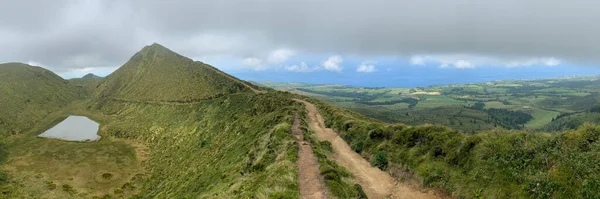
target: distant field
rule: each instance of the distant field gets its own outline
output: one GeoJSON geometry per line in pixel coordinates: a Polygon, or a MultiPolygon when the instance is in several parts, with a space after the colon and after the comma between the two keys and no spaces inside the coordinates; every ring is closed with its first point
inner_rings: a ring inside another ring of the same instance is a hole
{"type": "Polygon", "coordinates": [[[552,121],[552,118],[554,118],[560,114],[559,112],[549,111],[535,108],[531,111],[531,115],[535,118],[525,124],[525,127],[533,129],[535,129],[543,127],[552,121]]]}
{"type": "MultiPolygon", "coordinates": [[[[267,82],[262,84],[280,90],[285,90],[304,95],[311,96],[345,107],[374,118],[389,122],[398,122],[412,125],[429,124],[441,124],[465,132],[472,132],[486,129],[501,128],[524,128],[534,130],[540,129],[548,125],[561,114],[570,114],[584,111],[600,103],[600,76],[578,77],[530,80],[496,81],[472,84],[435,86],[412,88],[387,88],[357,87],[337,85],[315,85],[299,83],[279,83],[267,82]],[[530,115],[531,119],[523,123],[515,124],[512,115],[530,115]],[[503,115],[492,115],[488,113],[490,109],[502,109],[510,112],[493,112],[497,114],[507,114],[503,115]]],[[[570,122],[561,121],[566,124],[570,122]]]]}

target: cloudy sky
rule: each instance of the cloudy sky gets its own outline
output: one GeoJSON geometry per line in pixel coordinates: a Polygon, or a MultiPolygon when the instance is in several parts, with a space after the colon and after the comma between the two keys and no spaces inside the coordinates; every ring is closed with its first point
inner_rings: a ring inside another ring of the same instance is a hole
{"type": "Polygon", "coordinates": [[[157,0],[0,0],[0,62],[22,62],[45,67],[66,78],[80,76],[90,72],[107,75],[125,62],[144,46],[157,42],[185,56],[211,64],[225,71],[249,80],[286,80],[326,83],[339,81],[343,78],[361,79],[350,84],[366,83],[377,74],[398,77],[407,72],[425,71],[429,73],[484,76],[494,78],[494,74],[502,74],[498,78],[521,77],[523,71],[541,72],[530,77],[553,75],[600,73],[600,37],[600,3],[596,1],[528,0],[437,0],[403,1],[375,0],[371,1],[353,0],[264,0],[258,1],[226,0],[212,1],[173,0],[169,1],[157,0]]]}

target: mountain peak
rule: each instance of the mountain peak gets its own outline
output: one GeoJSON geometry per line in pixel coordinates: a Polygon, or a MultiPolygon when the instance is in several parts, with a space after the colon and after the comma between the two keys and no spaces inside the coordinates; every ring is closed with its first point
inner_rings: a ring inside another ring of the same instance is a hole
{"type": "Polygon", "coordinates": [[[140,101],[166,101],[187,102],[208,99],[233,93],[248,90],[241,82],[240,80],[228,75],[209,65],[200,62],[196,62],[188,58],[174,52],[159,44],[155,43],[145,47],[131,58],[128,62],[111,74],[104,78],[103,82],[98,87],[95,94],[96,97],[140,101]]]}
{"type": "Polygon", "coordinates": [[[87,74],[81,78],[88,79],[100,78],[100,77],[92,73],[89,73],[87,74]]]}
{"type": "Polygon", "coordinates": [[[179,59],[185,59],[189,61],[191,61],[192,60],[179,54],[162,45],[157,43],[152,43],[154,44],[148,45],[146,46],[139,51],[135,56],[139,56],[148,58],[157,57],[169,57],[179,59]]]}
{"type": "Polygon", "coordinates": [[[156,51],[165,52],[176,53],[162,45],[157,43],[153,43],[153,44],[145,46],[141,51],[141,52],[148,51],[156,51]]]}

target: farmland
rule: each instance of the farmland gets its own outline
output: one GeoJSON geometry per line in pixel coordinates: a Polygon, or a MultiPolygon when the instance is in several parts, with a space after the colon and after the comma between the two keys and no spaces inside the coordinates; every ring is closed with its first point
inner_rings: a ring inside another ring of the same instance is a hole
{"type": "Polygon", "coordinates": [[[573,77],[561,77],[544,79],[495,81],[469,84],[432,86],[426,87],[406,88],[360,87],[337,85],[319,85],[296,83],[260,82],[261,85],[298,94],[314,97],[358,112],[366,116],[387,122],[400,123],[411,125],[433,124],[447,126],[465,133],[472,133],[499,128],[508,129],[520,129],[534,131],[542,129],[550,131],[572,129],[586,122],[597,122],[600,113],[589,111],[600,104],[600,76],[577,76],[573,77]],[[555,119],[557,123],[551,124],[555,119]]]}

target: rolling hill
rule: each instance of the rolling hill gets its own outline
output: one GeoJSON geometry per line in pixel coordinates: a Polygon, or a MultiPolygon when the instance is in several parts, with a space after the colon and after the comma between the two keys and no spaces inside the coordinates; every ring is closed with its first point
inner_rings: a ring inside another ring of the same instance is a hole
{"type": "Polygon", "coordinates": [[[20,63],[7,63],[5,64],[0,64],[0,133],[17,134],[28,130],[47,115],[68,105],[79,95],[74,88],[68,82],[52,72],[42,68],[20,63]]]}
{"type": "Polygon", "coordinates": [[[238,80],[234,81],[227,75],[215,68],[201,62],[197,62],[176,53],[156,43],[145,47],[139,52],[134,55],[130,60],[117,70],[103,79],[94,94],[94,98],[106,98],[133,101],[143,101],[182,102],[197,101],[221,96],[238,92],[249,91],[249,89],[238,80]]]}

